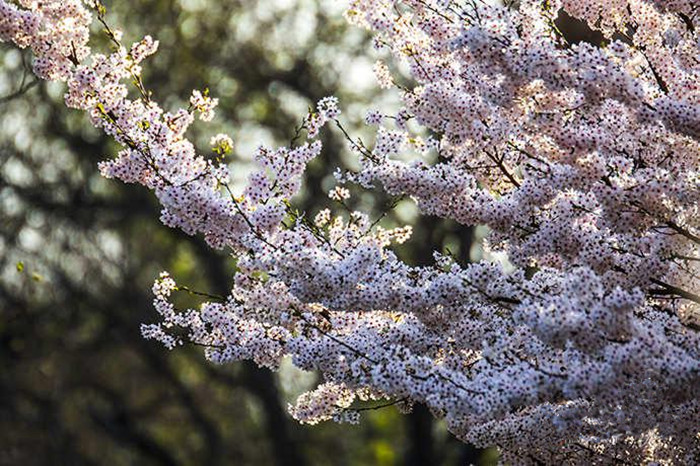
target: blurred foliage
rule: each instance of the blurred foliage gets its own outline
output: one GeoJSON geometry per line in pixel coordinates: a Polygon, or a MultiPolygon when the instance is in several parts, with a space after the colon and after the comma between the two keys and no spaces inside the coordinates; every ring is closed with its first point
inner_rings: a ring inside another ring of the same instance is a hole
{"type": "MultiPolygon", "coordinates": [[[[114,154],[118,147],[90,126],[84,115],[63,107],[61,86],[36,82],[29,71],[30,56],[4,45],[0,47],[0,372],[0,464],[206,464],[349,465],[438,464],[493,463],[495,458],[458,442],[420,406],[408,417],[390,408],[366,412],[360,426],[299,426],[288,417],[285,405],[318,381],[316,376],[284,366],[276,375],[245,362],[221,367],[204,362],[200,348],[186,347],[170,352],[140,337],[139,324],[156,320],[149,289],[161,270],[169,270],[180,284],[214,293],[226,293],[233,273],[233,260],[210,249],[201,241],[159,224],[159,208],[147,191],[100,178],[95,163],[114,154]]],[[[237,145],[231,160],[235,181],[245,180],[254,148],[261,143],[286,144],[309,106],[326,94],[340,97],[351,134],[372,138],[359,124],[369,103],[390,110],[397,96],[379,93],[372,79],[370,46],[362,31],[348,27],[341,16],[342,2],[299,0],[146,0],[137,2],[107,2],[109,23],[124,29],[127,43],[149,33],[160,40],[160,52],[144,65],[144,81],[167,110],[185,102],[191,89],[208,87],[222,101],[213,125],[195,125],[190,136],[205,151],[210,135],[223,131],[232,135],[237,145]]],[[[398,251],[411,264],[432,261],[430,245],[442,245],[468,260],[474,231],[451,223],[423,217],[417,220],[414,239],[398,251]]],[[[325,131],[323,156],[311,166],[302,196],[294,202],[313,213],[332,204],[326,197],[334,167],[352,165],[340,133],[325,131]]],[[[388,225],[415,220],[415,208],[405,200],[382,220],[388,225]]],[[[391,201],[378,193],[356,197],[354,202],[378,215],[391,201]]],[[[182,295],[183,304],[197,305],[196,296],[182,295]]],[[[95,47],[107,47],[98,38],[95,47]]]]}

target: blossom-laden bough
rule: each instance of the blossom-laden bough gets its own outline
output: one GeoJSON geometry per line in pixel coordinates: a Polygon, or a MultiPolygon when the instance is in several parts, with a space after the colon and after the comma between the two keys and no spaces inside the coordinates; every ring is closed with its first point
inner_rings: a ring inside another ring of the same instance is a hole
{"type": "MultiPolygon", "coordinates": [[[[411,72],[406,78],[381,61],[374,67],[380,85],[400,92],[403,107],[391,119],[372,109],[365,122],[378,126],[376,144],[368,146],[347,136],[361,168],[338,176],[339,181],[414,199],[422,213],[491,228],[485,248],[506,253],[514,271],[492,262],[462,264],[437,252],[432,266],[414,267],[400,262],[390,245],[409,238],[410,227],[385,231],[361,211],[335,216],[324,210],[312,220],[291,206],[307,165],[323,148],[313,137],[329,122],[341,127],[337,100],[325,98],[303,124],[308,139],[301,145],[276,149],[261,147],[256,156],[258,167],[242,193],[233,193],[222,157],[233,145],[226,134],[212,138],[216,159],[199,156],[184,134],[196,116],[210,121],[217,101],[206,92],[193,91],[189,108],[165,113],[141,79],[141,61],[155,52],[159,43],[148,36],[127,49],[119,31],[106,25],[104,7],[92,0],[0,0],[0,40],[33,49],[36,76],[67,83],[66,105],[87,112],[91,122],[124,146],[116,157],[99,165],[103,175],[148,187],[162,204],[162,222],[191,234],[202,234],[212,248],[225,249],[238,259],[231,294],[212,297],[198,309],[176,310],[170,293],[181,288],[165,273],[154,284],[155,304],[163,321],[143,326],[143,334],[172,348],[185,342],[206,346],[206,357],[217,364],[246,358],[273,369],[288,355],[298,368],[320,371],[326,382],[300,398],[290,412],[302,422],[357,421],[354,400],[385,399],[404,408],[422,402],[462,440],[481,446],[498,445],[504,462],[519,464],[699,463],[700,459],[700,208],[700,7],[695,0],[524,0],[496,6],[477,0],[354,0],[345,12],[349,21],[374,33],[376,48],[386,49],[411,72]],[[603,45],[570,42],[557,27],[556,18],[565,11],[604,36],[603,45]],[[96,16],[114,45],[111,54],[94,53],[88,45],[89,27],[96,16]],[[139,96],[130,99],[126,83],[131,81],[139,96]]],[[[339,185],[330,195],[343,204],[350,191],[339,185]]]]}

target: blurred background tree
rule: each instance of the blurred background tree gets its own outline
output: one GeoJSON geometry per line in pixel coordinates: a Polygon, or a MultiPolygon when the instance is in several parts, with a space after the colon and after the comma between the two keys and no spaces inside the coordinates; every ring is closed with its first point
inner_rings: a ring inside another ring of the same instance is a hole
{"type": "MultiPolygon", "coordinates": [[[[169,270],[178,281],[196,289],[225,295],[235,269],[230,257],[212,252],[201,240],[164,227],[158,220],[159,207],[145,190],[100,178],[95,164],[117,152],[116,145],[90,126],[82,114],[64,109],[62,87],[33,80],[28,56],[4,44],[0,50],[0,375],[0,464],[147,464],[406,465],[492,463],[493,452],[480,452],[455,440],[426,410],[418,406],[410,416],[400,415],[393,407],[367,412],[359,426],[300,426],[287,416],[286,404],[317,381],[316,376],[285,367],[273,374],[248,362],[216,367],[203,360],[200,348],[192,347],[170,353],[140,337],[139,324],[156,320],[149,289],[161,270],[169,270]]],[[[310,105],[327,94],[339,96],[350,133],[371,137],[360,124],[369,103],[389,112],[397,96],[380,94],[372,76],[373,51],[363,31],[347,26],[342,16],[343,3],[331,0],[147,0],[136,2],[106,2],[110,24],[124,28],[127,43],[149,34],[160,40],[160,52],[144,66],[145,80],[167,110],[186,100],[191,89],[208,87],[221,100],[215,125],[204,134],[195,124],[191,138],[206,152],[212,129],[231,134],[237,144],[231,162],[236,180],[244,179],[250,168],[250,158],[257,144],[287,144],[310,105]]],[[[398,251],[410,263],[428,263],[435,244],[467,260],[473,254],[473,230],[437,219],[423,218],[415,225],[413,240],[398,251]]],[[[299,206],[312,214],[332,204],[326,196],[335,167],[351,165],[341,133],[325,131],[323,156],[312,165],[299,206]]],[[[382,220],[388,225],[411,221],[416,211],[404,200],[382,220]]],[[[353,199],[380,215],[392,201],[377,194],[353,199]]],[[[184,296],[193,305],[196,296],[184,296]]]]}

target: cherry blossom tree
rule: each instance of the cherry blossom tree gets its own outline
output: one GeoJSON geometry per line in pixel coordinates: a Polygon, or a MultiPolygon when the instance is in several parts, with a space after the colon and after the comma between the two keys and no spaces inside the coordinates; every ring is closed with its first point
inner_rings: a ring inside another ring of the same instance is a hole
{"type": "Polygon", "coordinates": [[[498,445],[504,462],[523,464],[697,463],[700,459],[700,171],[700,6],[693,0],[525,0],[496,6],[479,0],[357,0],[349,2],[346,19],[373,34],[375,47],[393,57],[374,66],[378,84],[400,94],[402,108],[390,115],[370,108],[365,123],[376,127],[376,140],[369,144],[346,133],[336,98],[323,98],[303,122],[289,147],[260,147],[256,154],[257,169],[242,190],[230,184],[227,157],[235,143],[224,133],[211,137],[212,155],[200,154],[184,134],[194,120],[211,121],[218,100],[206,91],[193,90],[188,107],[165,112],[141,78],[142,61],[157,51],[158,41],[148,36],[129,47],[122,43],[122,33],[106,22],[104,6],[92,0],[0,0],[0,40],[33,49],[36,76],[67,83],[66,106],[85,111],[92,123],[121,143],[122,151],[99,166],[104,176],[150,188],[162,205],[161,220],[230,253],[237,262],[230,295],[217,296],[179,286],[165,271],[152,287],[161,322],[142,325],[142,334],[172,348],[184,344],[204,345],[206,358],[218,364],[247,359],[274,370],[286,356],[300,369],[320,371],[326,381],[301,397],[289,412],[301,422],[357,422],[364,401],[384,399],[404,410],[423,403],[459,438],[479,446],[498,445]],[[481,262],[461,263],[445,251],[436,251],[433,265],[412,267],[399,259],[392,246],[410,240],[411,226],[385,229],[366,213],[346,209],[351,190],[376,188],[414,200],[421,213],[490,228],[481,262]],[[357,160],[357,170],[336,173],[337,186],[328,194],[337,207],[311,215],[293,207],[307,166],[324,149],[315,137],[330,124],[344,133],[357,160]],[[605,38],[602,44],[571,43],[556,24],[563,13],[582,21],[605,38]],[[175,291],[201,292],[206,301],[197,309],[178,309],[171,298],[175,291]],[[112,43],[111,53],[94,52],[88,44],[94,20],[112,43]]]}

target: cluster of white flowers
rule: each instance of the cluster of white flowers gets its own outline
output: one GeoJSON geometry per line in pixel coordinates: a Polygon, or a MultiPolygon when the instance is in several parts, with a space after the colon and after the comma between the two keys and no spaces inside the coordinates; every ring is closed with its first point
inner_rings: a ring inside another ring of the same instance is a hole
{"type": "Polygon", "coordinates": [[[341,186],[337,186],[329,192],[329,198],[336,201],[341,202],[350,198],[350,191],[346,188],[341,186]]]}
{"type": "Polygon", "coordinates": [[[307,130],[309,138],[315,138],[318,134],[319,130],[327,123],[336,119],[341,113],[338,107],[338,98],[331,96],[320,99],[317,105],[317,112],[313,112],[308,115],[305,121],[305,127],[307,130]]]}
{"type": "Polygon", "coordinates": [[[385,63],[381,61],[377,61],[373,66],[373,70],[378,83],[381,88],[387,89],[393,87],[393,78],[390,71],[388,67],[385,63]]]}
{"type": "MultiPolygon", "coordinates": [[[[141,60],[156,50],[157,42],[147,36],[128,51],[122,46],[106,57],[86,47],[91,14],[78,0],[10,3],[0,0],[0,39],[33,49],[37,75],[68,82],[67,105],[87,111],[92,122],[125,146],[116,159],[101,164],[103,174],[153,189],[163,206],[162,221],[192,234],[203,234],[212,247],[227,249],[239,259],[232,289],[224,301],[205,303],[197,310],[176,310],[168,298],[178,287],[166,274],[154,285],[155,304],[163,322],[143,326],[143,334],[171,348],[190,341],[205,346],[208,359],[220,363],[247,358],[274,369],[286,355],[300,368],[320,371],[327,383],[301,397],[291,412],[304,423],[332,419],[356,422],[353,400],[386,399],[427,405],[459,438],[480,446],[498,445],[505,461],[519,464],[694,463],[700,458],[700,67],[700,16],[694,1],[618,0],[521,0],[517,7],[438,0],[353,0],[345,17],[374,33],[376,46],[390,51],[411,73],[410,79],[394,79],[386,63],[374,67],[381,86],[399,91],[403,104],[391,128],[379,112],[368,114],[367,123],[380,126],[374,147],[352,144],[360,162],[359,171],[338,175],[339,181],[367,187],[380,185],[390,194],[412,197],[422,213],[489,227],[488,247],[506,254],[515,270],[488,261],[465,265],[438,254],[432,266],[412,267],[400,261],[389,245],[409,240],[411,227],[384,230],[361,211],[338,215],[323,209],[311,222],[288,203],[299,190],[306,166],[322,149],[319,141],[280,149],[260,148],[255,156],[260,169],[252,174],[242,195],[237,197],[227,186],[227,168],[200,157],[184,135],[196,112],[209,121],[217,100],[193,91],[190,108],[164,113],[139,79],[141,60]],[[561,9],[603,33],[609,45],[570,44],[553,23],[561,9]],[[134,79],[141,98],[128,99],[124,79],[134,79]],[[424,140],[407,128],[409,118],[431,135],[424,140]],[[438,154],[433,164],[421,156],[430,150],[438,154]]],[[[310,138],[340,115],[336,98],[325,98],[304,122],[310,138]]],[[[330,196],[342,202],[350,192],[340,186],[330,196]]],[[[214,137],[212,147],[231,146],[230,138],[214,137]]],[[[114,43],[120,35],[107,29],[114,43]]]]}
{"type": "Polygon", "coordinates": [[[234,146],[233,140],[226,134],[220,133],[210,138],[210,145],[213,151],[221,155],[226,154],[232,151],[234,146]]]}
{"type": "Polygon", "coordinates": [[[384,116],[382,113],[377,110],[371,110],[366,113],[365,119],[365,124],[372,126],[379,126],[383,122],[384,116]]]}
{"type": "Polygon", "coordinates": [[[203,93],[197,90],[193,90],[190,99],[190,105],[199,112],[199,118],[203,121],[211,121],[215,115],[214,110],[218,103],[218,98],[211,98],[208,94],[208,90],[203,93]]]}

